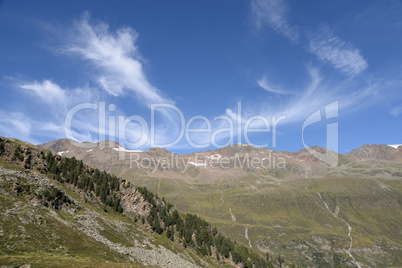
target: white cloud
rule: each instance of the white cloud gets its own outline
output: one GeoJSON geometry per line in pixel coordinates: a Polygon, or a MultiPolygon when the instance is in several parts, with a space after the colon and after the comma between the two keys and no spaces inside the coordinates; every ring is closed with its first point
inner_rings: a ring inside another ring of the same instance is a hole
{"type": "Polygon", "coordinates": [[[162,92],[150,84],[144,72],[140,54],[138,48],[135,44],[139,35],[130,27],[121,28],[114,32],[110,31],[108,25],[104,23],[99,23],[93,26],[89,22],[89,16],[85,15],[81,20],[75,23],[75,27],[69,42],[65,46],[63,51],[78,56],[84,60],[88,61],[94,66],[97,73],[96,80],[100,86],[113,96],[119,96],[128,94],[132,91],[140,101],[148,106],[154,103],[173,103],[170,99],[163,96],[162,92]]]}
{"type": "Polygon", "coordinates": [[[51,125],[47,122],[41,122],[27,115],[20,112],[13,112],[0,110],[0,131],[1,135],[8,137],[15,138],[35,144],[39,144],[39,142],[36,138],[38,135],[42,138],[53,138],[54,130],[51,125]]]}
{"type": "MultiPolygon", "coordinates": [[[[68,111],[76,105],[82,103],[96,103],[100,100],[96,89],[92,88],[82,88],[68,89],[60,87],[59,85],[49,80],[44,80],[41,82],[36,81],[30,82],[25,82],[18,81],[15,83],[17,87],[33,94],[40,99],[30,98],[24,104],[28,111],[24,115],[20,113],[0,111],[0,122],[8,127],[14,132],[11,136],[21,137],[25,140],[31,142],[36,143],[35,136],[44,137],[59,138],[65,136],[64,125],[66,115],[68,111]],[[34,111],[28,109],[30,107],[35,107],[34,111]]],[[[86,109],[78,112],[74,118],[74,127],[73,132],[78,140],[85,141],[94,141],[98,135],[98,111],[86,109]]],[[[7,133],[7,131],[2,130],[1,133],[7,133]]]]}
{"type": "Polygon", "coordinates": [[[30,133],[31,124],[30,122],[24,114],[20,112],[9,112],[0,110],[0,112],[1,132],[8,136],[13,137],[19,138],[19,139],[28,137],[30,133]]]}
{"type": "Polygon", "coordinates": [[[252,0],[251,5],[254,20],[257,27],[259,28],[263,25],[266,24],[273,29],[279,33],[293,42],[297,42],[299,39],[299,33],[297,29],[289,24],[286,17],[288,8],[284,0],[252,0]]]}
{"type": "MultiPolygon", "coordinates": [[[[320,61],[330,64],[343,73],[349,76],[355,76],[359,74],[363,71],[368,68],[368,64],[362,53],[351,44],[342,40],[332,32],[328,26],[324,26],[314,34],[307,36],[309,42],[308,46],[310,52],[316,55],[320,61]]],[[[294,43],[300,40],[300,34],[296,26],[292,25],[288,22],[287,15],[289,9],[284,0],[251,0],[251,7],[254,21],[258,28],[265,24],[267,25],[294,43]]],[[[268,91],[274,92],[270,86],[268,91]]]]}
{"type": "Polygon", "coordinates": [[[290,93],[277,88],[277,87],[272,86],[268,81],[267,77],[264,75],[261,79],[257,81],[258,85],[267,91],[272,93],[281,94],[290,94],[290,93]]]}
{"type": "Polygon", "coordinates": [[[34,81],[32,82],[17,82],[17,87],[26,90],[35,94],[43,102],[47,105],[46,109],[52,108],[52,112],[60,116],[60,114],[65,114],[70,107],[80,103],[94,101],[98,99],[96,90],[92,88],[82,88],[68,89],[62,88],[57,84],[49,80],[44,80],[41,82],[34,81]]]}
{"type": "MultiPolygon", "coordinates": [[[[270,99],[263,101],[248,103],[242,102],[242,118],[241,127],[244,128],[245,122],[250,118],[257,115],[265,117],[272,122],[272,115],[277,119],[281,116],[286,116],[286,119],[281,121],[280,126],[300,123],[307,119],[309,115],[319,109],[323,109],[327,105],[337,100],[339,101],[339,107],[344,115],[354,110],[381,100],[378,92],[382,85],[381,83],[376,83],[365,85],[355,81],[346,81],[334,84],[322,78],[318,69],[311,66],[306,66],[310,77],[310,83],[301,88],[301,92],[284,97],[278,98],[273,101],[270,99]]],[[[228,108],[225,114],[235,119],[237,115],[232,109],[228,108]]],[[[253,127],[263,127],[264,125],[257,125],[253,127]]]]}
{"type": "MultiPolygon", "coordinates": [[[[311,113],[329,103],[334,96],[332,94],[330,90],[326,90],[326,86],[322,84],[322,78],[319,73],[319,69],[308,66],[307,68],[310,78],[310,83],[298,94],[284,100],[275,101],[275,103],[265,104],[258,108],[258,112],[268,118],[272,116],[280,116],[284,115],[288,118],[282,122],[289,123],[294,123],[305,119],[311,113]]],[[[250,110],[253,114],[255,111],[255,107],[250,110]]]]}
{"type": "Polygon", "coordinates": [[[37,95],[44,101],[51,104],[54,103],[58,103],[63,102],[65,98],[65,94],[64,90],[59,87],[58,85],[53,83],[49,80],[45,80],[41,83],[35,81],[31,83],[27,83],[21,84],[19,86],[20,88],[29,90],[33,92],[37,95]]]}
{"type": "MultiPolygon", "coordinates": [[[[77,56],[81,59],[90,62],[90,70],[95,72],[95,82],[108,93],[114,96],[124,96],[131,95],[141,103],[148,107],[152,104],[170,104],[174,103],[168,98],[163,96],[162,92],[150,84],[145,75],[138,48],[135,43],[138,37],[137,33],[131,28],[121,28],[114,32],[109,31],[108,25],[104,23],[90,24],[88,15],[76,23],[71,31],[65,30],[67,37],[63,41],[68,41],[58,50],[68,55],[77,56]]],[[[34,104],[37,109],[32,115],[9,114],[0,110],[2,114],[0,121],[3,125],[12,130],[9,132],[2,129],[1,133],[10,133],[10,136],[20,136],[26,140],[33,142],[35,136],[49,136],[58,138],[65,136],[64,122],[67,112],[76,105],[82,103],[98,103],[101,96],[97,88],[89,87],[69,89],[63,88],[51,80],[41,81],[16,81],[17,87],[35,95],[38,99],[30,98],[27,105],[34,104]],[[36,105],[39,98],[41,105],[36,105]],[[21,133],[17,135],[12,131],[21,133]]],[[[106,130],[98,128],[98,110],[86,109],[74,115],[72,133],[77,140],[84,141],[94,141],[105,138],[116,139],[120,133],[114,132],[110,133],[106,130]]],[[[158,113],[164,116],[160,121],[159,132],[164,132],[163,138],[168,139],[177,124],[174,120],[174,113],[168,109],[158,109],[158,113]]],[[[126,134],[130,140],[149,135],[148,129],[140,130],[129,123],[126,134]]],[[[117,109],[114,114],[124,115],[123,111],[117,109]]]]}
{"type": "Polygon", "coordinates": [[[309,37],[309,47],[312,53],[316,54],[319,59],[324,62],[330,63],[337,69],[347,75],[353,76],[357,75],[363,71],[368,68],[368,64],[366,60],[358,49],[354,48],[352,44],[343,41],[338,37],[326,26],[324,26],[318,31],[314,34],[309,37]]]}

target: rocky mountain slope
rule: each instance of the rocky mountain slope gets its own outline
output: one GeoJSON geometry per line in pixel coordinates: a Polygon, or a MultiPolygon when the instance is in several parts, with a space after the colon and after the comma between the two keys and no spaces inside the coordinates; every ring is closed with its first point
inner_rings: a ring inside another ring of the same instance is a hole
{"type": "Polygon", "coordinates": [[[170,267],[213,267],[224,266],[273,267],[281,264],[285,260],[281,257],[275,258],[249,249],[223,236],[207,222],[192,214],[181,214],[169,203],[142,187],[134,187],[132,183],[83,164],[82,161],[51,154],[21,141],[0,138],[0,264],[13,266],[28,265],[51,267],[91,266],[114,267],[124,266],[137,267],[149,266],[170,267]]]}
{"type": "MultiPolygon", "coordinates": [[[[176,155],[165,150],[156,148],[143,152],[131,152],[114,143],[85,144],[91,148],[72,146],[69,140],[58,140],[42,146],[61,155],[74,156],[86,163],[121,176],[127,180],[148,188],[164,197],[182,211],[201,215],[218,226],[224,234],[258,250],[284,255],[289,259],[305,266],[379,267],[402,266],[402,246],[400,221],[402,223],[402,163],[401,159],[402,147],[382,145],[366,145],[347,154],[329,153],[338,157],[338,166],[331,166],[319,160],[305,149],[295,153],[274,151],[266,148],[256,148],[249,145],[234,145],[214,151],[197,152],[189,155],[176,155]]],[[[316,146],[311,149],[323,154],[326,150],[316,146]]]]}
{"type": "MultiPolygon", "coordinates": [[[[289,180],[305,177],[324,177],[331,174],[344,173],[348,169],[353,169],[353,174],[360,171],[364,177],[368,175],[366,170],[356,170],[356,163],[363,164],[375,161],[395,163],[402,163],[402,147],[396,148],[385,145],[365,145],[346,154],[339,154],[314,145],[311,149],[318,154],[323,155],[328,152],[338,159],[338,166],[330,166],[313,155],[305,149],[295,152],[276,151],[266,148],[257,148],[250,145],[240,144],[224,147],[218,150],[212,150],[183,155],[177,155],[162,148],[152,148],[147,151],[132,151],[124,148],[116,142],[104,141],[97,143],[74,143],[67,139],[61,139],[44,144],[40,147],[49,150],[56,154],[79,159],[90,165],[113,173],[119,176],[127,177],[138,176],[148,176],[156,178],[193,179],[209,182],[227,178],[240,178],[251,173],[280,179],[289,180]]],[[[397,170],[384,169],[384,172],[388,172],[390,177],[397,178],[401,177],[397,170]]]]}
{"type": "Polygon", "coordinates": [[[362,161],[375,160],[380,161],[382,160],[387,161],[391,161],[402,162],[402,147],[391,146],[382,144],[383,145],[368,145],[366,144],[357,149],[352,150],[350,153],[346,154],[347,157],[355,160],[362,161]]]}

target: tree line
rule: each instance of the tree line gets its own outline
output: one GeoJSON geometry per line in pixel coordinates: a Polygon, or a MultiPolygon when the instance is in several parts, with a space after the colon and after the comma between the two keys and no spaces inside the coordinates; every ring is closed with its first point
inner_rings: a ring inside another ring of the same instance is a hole
{"type": "Polygon", "coordinates": [[[123,208],[121,205],[121,200],[118,195],[120,184],[119,180],[115,175],[111,175],[103,171],[87,167],[83,164],[82,160],[78,160],[74,157],[70,158],[62,157],[58,160],[50,151],[45,155],[42,150],[42,158],[46,160],[47,164],[47,170],[54,175],[54,179],[62,183],[69,183],[80,189],[89,193],[94,193],[102,203],[110,207],[115,211],[121,213],[123,212],[123,208]]]}

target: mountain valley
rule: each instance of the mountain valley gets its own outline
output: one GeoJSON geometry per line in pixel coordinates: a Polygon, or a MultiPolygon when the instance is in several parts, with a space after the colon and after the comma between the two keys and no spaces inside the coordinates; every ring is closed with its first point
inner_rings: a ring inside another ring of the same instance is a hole
{"type": "MultiPolygon", "coordinates": [[[[276,255],[281,254],[291,261],[303,266],[382,267],[399,267],[402,263],[402,242],[401,238],[402,206],[402,147],[383,145],[365,145],[347,154],[330,153],[338,158],[338,165],[332,166],[324,163],[312,155],[305,149],[295,153],[278,152],[265,148],[256,148],[250,145],[238,144],[212,151],[198,152],[186,155],[176,155],[163,149],[153,148],[145,152],[131,151],[114,142],[86,143],[75,146],[68,140],[57,140],[41,146],[59,155],[81,158],[86,164],[113,173],[137,185],[146,187],[173,204],[180,211],[197,214],[218,227],[224,235],[262,252],[269,252],[276,255]]],[[[324,155],[326,150],[317,146],[310,148],[324,155]]]]}

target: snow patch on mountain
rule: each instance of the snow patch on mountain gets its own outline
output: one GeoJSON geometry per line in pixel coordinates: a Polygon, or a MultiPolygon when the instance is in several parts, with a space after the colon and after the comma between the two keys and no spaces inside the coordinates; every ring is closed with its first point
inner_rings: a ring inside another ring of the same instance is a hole
{"type": "Polygon", "coordinates": [[[194,166],[206,166],[206,164],[204,163],[197,163],[188,161],[188,163],[194,166]]]}
{"type": "Polygon", "coordinates": [[[67,153],[70,151],[61,151],[56,154],[61,156],[62,156],[62,155],[67,153]]]}
{"type": "Polygon", "coordinates": [[[388,146],[398,149],[399,146],[402,146],[402,144],[395,144],[393,145],[388,145],[388,146]]]}
{"type": "Polygon", "coordinates": [[[136,153],[140,152],[144,152],[140,150],[130,150],[125,148],[121,146],[117,147],[119,148],[112,148],[113,150],[118,151],[122,151],[130,153],[138,152],[136,153]]]}

